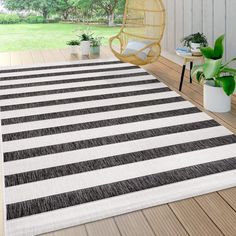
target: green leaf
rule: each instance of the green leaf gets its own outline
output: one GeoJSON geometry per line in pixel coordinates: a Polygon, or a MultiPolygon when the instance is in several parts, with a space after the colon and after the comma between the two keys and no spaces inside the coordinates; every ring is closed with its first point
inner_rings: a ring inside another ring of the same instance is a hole
{"type": "Polygon", "coordinates": [[[214,59],[219,59],[223,57],[224,51],[224,47],[223,42],[225,37],[226,36],[222,35],[216,40],[214,48],[214,59]]]}
{"type": "Polygon", "coordinates": [[[218,76],[219,73],[221,68],[222,63],[222,59],[217,60],[207,59],[206,57],[203,71],[206,78],[206,79],[210,79],[218,76]]]}
{"type": "Polygon", "coordinates": [[[204,65],[203,64],[201,65],[194,65],[193,70],[192,68],[191,76],[194,77],[195,77],[198,72],[203,72],[204,65]]]}
{"type": "Polygon", "coordinates": [[[225,93],[229,96],[233,94],[235,90],[236,85],[235,82],[235,78],[232,76],[224,76],[222,77],[216,78],[217,81],[221,83],[222,86],[225,93]]]}
{"type": "Polygon", "coordinates": [[[234,58],[232,59],[222,66],[222,67],[226,67],[227,66],[231,63],[235,61],[236,61],[236,58],[234,58]]]}
{"type": "Polygon", "coordinates": [[[230,73],[232,75],[236,75],[236,69],[234,69],[229,67],[225,67],[220,70],[222,73],[230,73]]]}
{"type": "Polygon", "coordinates": [[[199,83],[200,83],[204,76],[203,72],[199,71],[198,71],[196,75],[196,78],[199,83]]]}
{"type": "Polygon", "coordinates": [[[205,58],[212,59],[214,58],[214,49],[210,47],[204,47],[200,49],[201,51],[201,52],[205,58]]]}

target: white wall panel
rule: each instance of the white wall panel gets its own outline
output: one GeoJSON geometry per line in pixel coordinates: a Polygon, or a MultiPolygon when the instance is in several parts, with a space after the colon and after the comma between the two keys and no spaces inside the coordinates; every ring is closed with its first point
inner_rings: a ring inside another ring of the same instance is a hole
{"type": "Polygon", "coordinates": [[[180,40],[184,37],[184,16],[183,12],[184,8],[184,0],[178,0],[177,2],[176,0],[175,15],[175,25],[176,29],[175,34],[175,47],[176,49],[179,45],[180,40]]]}
{"type": "Polygon", "coordinates": [[[162,45],[163,45],[163,50],[169,53],[174,53],[176,47],[180,45],[180,39],[183,37],[195,32],[203,32],[207,35],[209,43],[212,45],[213,42],[219,35],[224,34],[226,35],[226,60],[236,56],[236,0],[165,0],[164,2],[167,12],[167,24],[165,34],[162,45]]]}
{"type": "MultiPolygon", "coordinates": [[[[228,59],[236,57],[236,0],[227,0],[226,5],[226,36],[227,34],[226,43],[227,47],[226,48],[226,55],[228,59]]],[[[235,68],[236,67],[236,63],[234,63],[235,68]]]]}

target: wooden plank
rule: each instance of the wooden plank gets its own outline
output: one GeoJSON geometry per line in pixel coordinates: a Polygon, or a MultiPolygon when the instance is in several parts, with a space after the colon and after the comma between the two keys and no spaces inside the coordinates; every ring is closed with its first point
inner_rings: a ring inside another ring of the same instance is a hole
{"type": "Polygon", "coordinates": [[[84,225],[80,226],[79,226],[66,229],[58,231],[57,231],[50,233],[44,234],[41,236],[88,236],[88,234],[87,233],[84,225]]]}
{"type": "Polygon", "coordinates": [[[30,65],[34,63],[32,55],[33,54],[29,51],[24,51],[26,52],[21,52],[22,64],[25,65],[30,65]]]}
{"type": "Polygon", "coordinates": [[[116,217],[115,218],[116,223],[120,231],[122,236],[145,236],[143,235],[154,236],[153,230],[152,230],[143,214],[142,213],[141,211],[137,211],[139,212],[134,212],[129,214],[123,215],[116,217]]]}
{"type": "Polygon", "coordinates": [[[214,222],[220,229],[223,233],[224,235],[235,236],[236,234],[236,212],[221,198],[219,194],[215,193],[211,193],[213,194],[210,194],[194,198],[196,199],[196,200],[206,213],[214,222]]]}
{"type": "Polygon", "coordinates": [[[182,224],[187,231],[191,236],[212,236],[223,235],[220,231],[207,215],[201,208],[193,198],[187,200],[169,204],[171,208],[182,224]]]}
{"type": "Polygon", "coordinates": [[[102,45],[101,50],[100,58],[104,59],[109,58],[115,58],[115,57],[109,48],[105,46],[103,46],[102,45]]]}
{"type": "Polygon", "coordinates": [[[175,46],[176,48],[180,46],[181,46],[181,40],[184,36],[184,1],[182,0],[178,0],[176,1],[175,16],[175,25],[176,29],[175,46]]]}
{"type": "Polygon", "coordinates": [[[207,37],[209,45],[212,45],[213,43],[213,36],[214,32],[213,27],[213,1],[211,0],[204,0],[203,3],[203,32],[207,37]]]}
{"type": "Polygon", "coordinates": [[[0,67],[11,66],[11,54],[7,52],[4,52],[0,53],[0,67]]]}
{"type": "Polygon", "coordinates": [[[59,49],[55,49],[53,50],[48,50],[42,51],[42,55],[44,59],[44,61],[49,63],[52,62],[61,62],[65,61],[65,59],[63,55],[59,49]]]}
{"type": "Polygon", "coordinates": [[[23,64],[21,54],[20,52],[12,52],[10,53],[11,57],[11,66],[18,66],[23,64]]]}
{"type": "Polygon", "coordinates": [[[164,205],[156,207],[155,207],[144,210],[143,211],[143,212],[145,216],[152,228],[156,236],[172,235],[179,236],[187,236],[188,234],[173,212],[168,205],[164,205]]]}
{"type": "Polygon", "coordinates": [[[203,30],[203,4],[202,0],[193,0],[193,13],[192,17],[193,33],[202,32],[203,30]]]}
{"type": "Polygon", "coordinates": [[[110,219],[107,219],[91,223],[87,224],[86,225],[86,229],[88,233],[88,236],[119,236],[121,235],[119,231],[113,218],[108,218],[110,219]]]}
{"type": "Polygon", "coordinates": [[[34,65],[35,64],[40,64],[45,62],[44,58],[42,54],[42,51],[31,51],[31,53],[34,65]]]}
{"type": "Polygon", "coordinates": [[[188,36],[189,35],[193,32],[192,23],[192,13],[193,15],[192,1],[190,0],[184,0],[184,23],[185,21],[184,30],[184,36],[188,36]]]}
{"type": "Polygon", "coordinates": [[[66,61],[70,61],[79,60],[79,57],[77,56],[72,56],[70,53],[69,48],[62,48],[64,49],[60,49],[60,51],[63,56],[65,60],[66,61]]]}
{"type": "Polygon", "coordinates": [[[236,188],[231,188],[226,190],[220,191],[219,192],[219,193],[232,208],[236,211],[236,188]]]}

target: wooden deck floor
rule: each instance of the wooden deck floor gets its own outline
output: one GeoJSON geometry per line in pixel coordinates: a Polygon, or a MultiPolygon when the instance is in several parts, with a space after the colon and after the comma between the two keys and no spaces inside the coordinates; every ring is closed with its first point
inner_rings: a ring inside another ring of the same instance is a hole
{"type": "MultiPolygon", "coordinates": [[[[83,225],[76,227],[43,235],[46,236],[183,236],[187,235],[196,236],[212,236],[223,235],[236,236],[236,188],[225,190],[177,202],[151,208],[120,216],[114,217],[100,221],[83,225]]],[[[77,60],[78,58],[70,56],[67,49],[62,49],[58,50],[36,51],[9,53],[0,53],[0,66],[26,65],[38,63],[77,60]]],[[[158,62],[145,68],[158,77],[162,81],[166,83],[172,89],[177,90],[179,82],[181,67],[170,61],[164,58],[160,58],[158,62]]],[[[196,83],[189,84],[186,74],[186,81],[183,88],[182,96],[192,102],[202,110],[202,87],[196,83]]],[[[233,99],[233,108],[232,112],[225,114],[219,114],[209,113],[212,117],[235,133],[236,133],[236,96],[233,99]]],[[[112,57],[108,49],[104,49],[101,56],[103,58],[112,57]]],[[[3,229],[2,224],[0,224],[0,229],[3,229]]],[[[0,193],[0,202],[2,197],[0,193]]]]}

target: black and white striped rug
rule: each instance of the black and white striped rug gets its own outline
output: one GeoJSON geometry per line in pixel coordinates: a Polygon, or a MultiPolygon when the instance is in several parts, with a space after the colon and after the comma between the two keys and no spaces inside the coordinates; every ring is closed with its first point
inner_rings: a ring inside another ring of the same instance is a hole
{"type": "Polygon", "coordinates": [[[8,236],[22,236],[35,235],[104,218],[221,189],[236,186],[236,136],[209,117],[141,68],[112,60],[108,61],[94,61],[37,66],[26,68],[15,68],[0,70],[0,87],[2,146],[2,156],[4,161],[6,230],[8,236]]]}

